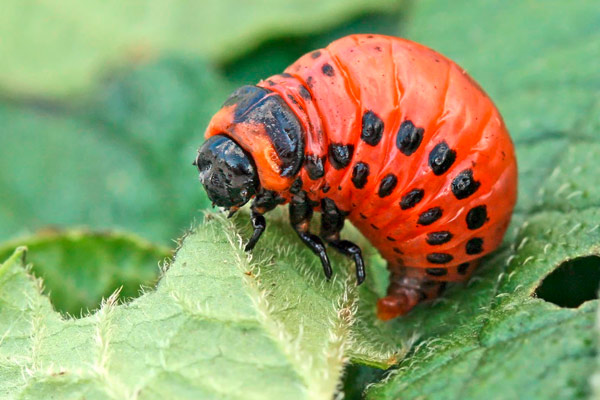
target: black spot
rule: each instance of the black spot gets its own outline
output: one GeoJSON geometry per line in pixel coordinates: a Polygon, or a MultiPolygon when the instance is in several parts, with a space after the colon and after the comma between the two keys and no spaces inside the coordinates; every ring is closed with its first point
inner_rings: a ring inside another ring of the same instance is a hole
{"type": "Polygon", "coordinates": [[[487,209],[485,205],[481,205],[473,208],[469,211],[466,217],[466,221],[467,223],[468,229],[473,230],[480,228],[487,220],[487,209]]]}
{"type": "Polygon", "coordinates": [[[324,176],[324,157],[319,157],[316,155],[306,155],[305,168],[307,171],[310,179],[315,180],[320,178],[324,176]]]}
{"type": "Polygon", "coordinates": [[[387,174],[381,181],[378,191],[378,196],[382,198],[390,195],[396,186],[397,184],[397,180],[396,176],[392,174],[387,174]]]}
{"type": "Polygon", "coordinates": [[[312,76],[308,76],[306,80],[306,83],[309,88],[312,88],[313,86],[313,78],[312,76]]]}
{"type": "Polygon", "coordinates": [[[299,177],[297,177],[294,181],[290,189],[290,191],[292,194],[296,194],[300,192],[302,188],[303,184],[302,179],[299,177]]]}
{"type": "Polygon", "coordinates": [[[473,171],[470,169],[466,169],[459,173],[459,174],[453,181],[451,185],[452,191],[457,199],[464,199],[470,196],[477,191],[480,186],[480,182],[473,179],[473,171]]]}
{"type": "Polygon", "coordinates": [[[293,104],[298,105],[298,103],[296,99],[290,94],[287,95],[287,96],[290,101],[292,101],[293,104]]]}
{"type": "Polygon", "coordinates": [[[352,173],[352,181],[354,185],[357,189],[362,189],[366,185],[369,172],[369,165],[363,162],[359,162],[355,164],[352,173]]]}
{"type": "Polygon", "coordinates": [[[442,215],[442,209],[438,207],[434,207],[427,210],[420,214],[418,221],[418,224],[423,225],[429,225],[433,223],[439,219],[442,215]]]}
{"type": "Polygon", "coordinates": [[[424,189],[413,189],[401,198],[400,206],[402,210],[406,210],[412,208],[423,199],[424,195],[424,189]]]}
{"type": "Polygon", "coordinates": [[[465,275],[466,274],[468,270],[469,264],[470,263],[466,262],[461,264],[457,267],[457,270],[458,274],[463,275],[465,275]]]}
{"type": "Polygon", "coordinates": [[[321,52],[317,50],[317,51],[312,52],[311,54],[311,58],[315,59],[321,56],[321,52]]]}
{"type": "Polygon", "coordinates": [[[466,253],[469,255],[474,255],[483,252],[483,239],[479,238],[472,238],[467,242],[466,247],[466,253]]]}
{"type": "Polygon", "coordinates": [[[322,66],[322,72],[326,75],[332,77],[334,74],[334,70],[332,66],[330,64],[326,63],[322,66]]]}
{"type": "Polygon", "coordinates": [[[456,153],[454,150],[450,149],[446,142],[442,141],[435,146],[429,155],[429,165],[435,175],[441,175],[445,173],[451,167],[454,162],[456,158],[456,153]]]}
{"type": "Polygon", "coordinates": [[[377,52],[381,52],[382,50],[380,46],[375,46],[374,48],[377,52]]]}
{"type": "Polygon", "coordinates": [[[275,82],[274,82],[271,80],[267,80],[267,82],[269,85],[270,86],[275,86],[275,82]]]}
{"type": "Polygon", "coordinates": [[[598,289],[600,285],[600,257],[593,255],[589,255],[565,260],[559,265],[547,276],[543,280],[535,291],[535,295],[539,298],[557,305],[561,307],[576,308],[583,304],[584,302],[598,298],[598,289]]]}
{"type": "Polygon", "coordinates": [[[427,238],[426,240],[429,245],[440,245],[446,243],[452,239],[453,235],[448,231],[437,231],[439,232],[434,232],[428,233],[427,238]]]}
{"type": "Polygon", "coordinates": [[[363,114],[362,121],[362,126],[361,139],[366,143],[372,146],[377,145],[381,140],[384,128],[384,124],[380,117],[371,111],[368,111],[363,114]]]}
{"type": "Polygon", "coordinates": [[[388,236],[385,238],[389,241],[393,241],[392,242],[396,241],[393,237],[389,236],[388,236]]]}
{"type": "Polygon", "coordinates": [[[330,185],[328,183],[324,183],[326,184],[321,188],[323,189],[321,189],[323,193],[327,193],[330,189],[330,185]]]}
{"type": "Polygon", "coordinates": [[[403,253],[399,248],[395,247],[393,249],[394,252],[399,254],[403,254],[403,253]]]}
{"type": "Polygon", "coordinates": [[[437,264],[444,264],[449,262],[453,260],[453,256],[447,253],[429,253],[426,258],[430,263],[437,264]]]}
{"type": "Polygon", "coordinates": [[[279,75],[285,78],[290,78],[294,77],[290,74],[285,72],[280,74],[279,75]]]}
{"type": "Polygon", "coordinates": [[[303,99],[308,100],[309,100],[312,98],[311,94],[304,86],[300,86],[299,89],[299,93],[303,99]]]}
{"type": "Polygon", "coordinates": [[[367,219],[368,217],[361,213],[359,213],[359,216],[363,219],[367,219]]]}
{"type": "Polygon", "coordinates": [[[354,148],[352,144],[345,145],[337,144],[329,144],[329,160],[333,167],[339,170],[344,168],[349,165],[353,154],[354,148]]]}
{"type": "Polygon", "coordinates": [[[396,141],[396,146],[401,152],[407,156],[409,156],[415,152],[418,148],[422,141],[423,137],[424,129],[415,127],[411,120],[405,120],[401,125],[398,131],[396,141]]]}
{"type": "Polygon", "coordinates": [[[447,273],[448,272],[446,268],[426,268],[426,273],[429,275],[438,277],[445,276],[447,273]]]}
{"type": "Polygon", "coordinates": [[[337,190],[340,191],[342,190],[341,184],[340,186],[338,186],[337,190]]]}
{"type": "Polygon", "coordinates": [[[379,230],[379,227],[375,226],[377,225],[371,224],[371,227],[376,230],[379,230]]]}

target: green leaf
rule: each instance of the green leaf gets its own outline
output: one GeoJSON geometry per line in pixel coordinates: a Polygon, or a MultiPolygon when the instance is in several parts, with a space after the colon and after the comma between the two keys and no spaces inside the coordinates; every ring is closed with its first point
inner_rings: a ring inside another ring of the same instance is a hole
{"type": "Polygon", "coordinates": [[[119,66],[138,63],[170,53],[183,53],[192,56],[202,55],[213,60],[229,60],[247,51],[265,39],[277,36],[306,34],[324,29],[366,12],[391,10],[397,6],[397,1],[377,0],[301,0],[269,1],[211,0],[176,3],[162,0],[149,3],[138,0],[128,1],[126,5],[117,0],[80,2],[75,0],[49,1],[41,4],[35,1],[7,0],[3,5],[3,12],[0,18],[0,54],[9,55],[0,59],[0,89],[21,95],[63,96],[83,93],[97,82],[100,74],[119,66]]]}
{"type": "Polygon", "coordinates": [[[87,310],[93,310],[99,307],[102,298],[110,296],[115,290],[120,289],[120,298],[137,297],[142,286],[150,287],[155,285],[159,271],[158,264],[170,255],[170,251],[163,247],[157,246],[134,236],[117,232],[108,232],[98,233],[81,230],[43,232],[33,236],[19,239],[3,244],[0,248],[0,260],[6,259],[19,246],[26,246],[28,250],[28,261],[33,263],[32,273],[44,280],[44,293],[49,296],[54,306],[58,311],[76,316],[87,310]]]}
{"type": "Polygon", "coordinates": [[[66,318],[53,311],[49,300],[41,292],[42,282],[25,273],[25,248],[20,248],[0,268],[0,391],[9,397],[46,398],[52,395],[65,399],[76,398],[243,398],[330,399],[337,390],[348,347],[362,339],[360,331],[353,331],[357,297],[353,274],[346,260],[335,257],[336,275],[331,282],[324,281],[319,261],[309,250],[299,246],[290,229],[283,229],[280,223],[272,223],[253,255],[243,252],[238,226],[243,226],[241,233],[247,229],[248,218],[243,216],[234,223],[221,217],[211,218],[195,232],[188,235],[155,291],[147,292],[130,303],[118,305],[113,294],[96,313],[79,319],[66,318]]]}
{"type": "Polygon", "coordinates": [[[502,248],[485,259],[480,269],[467,284],[454,287],[433,305],[420,307],[408,316],[389,325],[402,340],[418,334],[418,343],[388,378],[367,391],[368,399],[417,398],[454,399],[504,398],[553,399],[587,398],[590,393],[589,379],[595,369],[597,352],[594,327],[598,300],[588,301],[576,308],[561,307],[536,296],[536,290],[546,276],[559,267],[577,262],[588,270],[587,279],[597,279],[597,257],[600,253],[600,207],[597,190],[597,159],[600,149],[597,118],[599,78],[588,61],[600,55],[600,38],[597,29],[600,13],[594,2],[575,2],[566,7],[558,0],[540,3],[515,1],[459,2],[422,1],[414,8],[407,36],[438,50],[457,61],[475,77],[497,103],[515,140],[520,171],[519,200],[513,222],[502,248]]]}

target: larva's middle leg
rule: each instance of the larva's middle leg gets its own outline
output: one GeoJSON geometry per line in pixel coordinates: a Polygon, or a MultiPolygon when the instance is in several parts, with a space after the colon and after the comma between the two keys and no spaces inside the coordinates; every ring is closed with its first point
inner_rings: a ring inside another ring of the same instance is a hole
{"type": "Polygon", "coordinates": [[[364,280],[366,276],[364,262],[361,249],[358,245],[350,241],[340,239],[340,232],[344,226],[345,216],[343,212],[338,209],[334,202],[327,198],[322,200],[321,205],[322,212],[321,223],[321,235],[327,243],[343,255],[350,257],[354,260],[356,269],[357,284],[361,284],[364,280]]]}

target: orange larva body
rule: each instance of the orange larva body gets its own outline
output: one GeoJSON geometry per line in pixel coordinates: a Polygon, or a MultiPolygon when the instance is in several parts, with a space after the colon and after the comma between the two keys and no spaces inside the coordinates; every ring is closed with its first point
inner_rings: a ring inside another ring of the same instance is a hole
{"type": "MultiPolygon", "coordinates": [[[[292,182],[299,176],[304,190],[315,203],[329,198],[381,253],[388,262],[390,270],[435,281],[458,281],[466,279],[472,272],[475,260],[495,249],[500,243],[509,222],[516,199],[517,169],[513,146],[501,116],[490,99],[465,71],[450,60],[428,48],[407,40],[377,35],[352,35],[333,42],[326,48],[305,55],[281,73],[256,85],[280,95],[298,118],[304,130],[304,163],[296,176],[284,177],[277,171],[278,161],[268,144],[258,132],[253,140],[246,134],[233,137],[255,157],[262,187],[281,193],[287,200],[292,182]]],[[[207,131],[207,137],[223,132],[223,117],[218,114],[207,131]]]]}

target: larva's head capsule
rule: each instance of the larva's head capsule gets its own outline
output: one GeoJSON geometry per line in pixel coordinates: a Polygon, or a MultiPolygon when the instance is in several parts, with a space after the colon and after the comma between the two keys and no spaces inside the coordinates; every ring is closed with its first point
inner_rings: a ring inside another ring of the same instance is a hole
{"type": "Polygon", "coordinates": [[[228,208],[234,208],[242,206],[254,196],[259,186],[259,180],[255,165],[251,155],[246,152],[232,139],[224,135],[217,135],[208,139],[199,149],[197,158],[194,162],[199,171],[199,177],[211,201],[218,206],[228,208]]]}
{"type": "MultiPolygon", "coordinates": [[[[304,157],[304,130],[298,118],[278,93],[256,86],[244,86],[235,91],[225,102],[209,123],[205,135],[207,142],[200,150],[201,156],[207,151],[214,137],[222,136],[230,139],[233,146],[244,152],[248,160],[247,167],[254,167],[253,180],[246,179],[249,183],[256,178],[262,188],[280,193],[287,191],[291,186],[302,165],[304,157]]],[[[209,195],[216,204],[222,205],[224,200],[220,198],[220,203],[209,191],[209,195]]],[[[248,192],[254,194],[253,190],[248,189],[248,192]]],[[[233,187],[240,187],[235,182],[233,187]]]]}

